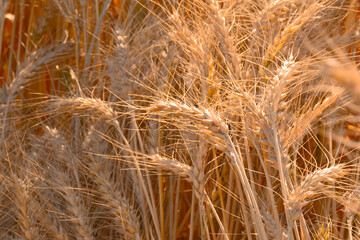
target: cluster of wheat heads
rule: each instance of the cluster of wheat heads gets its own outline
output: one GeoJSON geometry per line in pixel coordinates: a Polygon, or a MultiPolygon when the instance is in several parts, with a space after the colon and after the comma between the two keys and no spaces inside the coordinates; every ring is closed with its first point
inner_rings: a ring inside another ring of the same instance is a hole
{"type": "Polygon", "coordinates": [[[360,59],[358,53],[360,1],[354,0],[77,0],[0,0],[0,239],[232,239],[360,239],[360,167],[359,163],[360,115],[360,74],[357,68],[360,59]]]}

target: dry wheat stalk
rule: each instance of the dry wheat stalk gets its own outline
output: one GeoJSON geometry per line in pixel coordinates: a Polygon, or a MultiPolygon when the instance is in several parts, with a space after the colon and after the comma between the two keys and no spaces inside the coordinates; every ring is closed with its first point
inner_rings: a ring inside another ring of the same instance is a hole
{"type": "Polygon", "coordinates": [[[5,14],[9,6],[9,1],[7,0],[1,0],[0,3],[0,54],[2,53],[2,49],[3,33],[4,23],[5,18],[5,14]]]}
{"type": "MultiPolygon", "coordinates": [[[[229,239],[224,227],[213,205],[204,188],[204,176],[199,177],[200,171],[198,170],[194,170],[195,167],[192,167],[186,164],[181,163],[171,158],[163,157],[162,158],[159,154],[155,154],[148,157],[151,159],[150,164],[154,164],[162,169],[171,171],[180,176],[185,178],[185,179],[193,184],[195,195],[199,201],[199,206],[204,214],[205,210],[203,204],[204,202],[208,204],[211,208],[214,215],[221,229],[224,238],[229,239]]],[[[207,222],[205,220],[204,224],[207,222]]]]}
{"type": "Polygon", "coordinates": [[[267,238],[259,209],[256,198],[250,186],[249,181],[246,174],[242,158],[241,153],[236,150],[235,146],[230,137],[228,128],[225,123],[223,123],[221,119],[213,113],[206,109],[202,110],[194,107],[190,107],[186,105],[179,104],[175,102],[160,102],[153,105],[149,110],[152,112],[165,112],[170,113],[175,116],[186,117],[190,119],[199,121],[201,125],[207,128],[211,133],[220,138],[224,142],[226,147],[225,152],[231,160],[231,164],[234,166],[246,193],[246,197],[250,206],[253,220],[255,223],[255,227],[258,228],[258,233],[262,239],[267,239],[267,238]]]}
{"type": "Polygon", "coordinates": [[[94,31],[92,33],[93,37],[92,38],[89,46],[86,52],[84,66],[84,71],[82,76],[82,80],[85,86],[88,85],[93,85],[90,83],[92,83],[91,79],[89,77],[89,70],[93,57],[94,52],[93,54],[94,49],[97,49],[96,46],[98,44],[98,40],[97,40],[101,30],[103,21],[106,13],[108,10],[110,6],[111,0],[105,0],[103,4],[102,10],[100,15],[98,16],[95,27],[94,31]]]}
{"type": "Polygon", "coordinates": [[[218,0],[124,1],[51,0],[37,1],[14,1],[0,0],[0,60],[4,63],[0,68],[0,79],[8,79],[0,90],[0,118],[1,122],[0,177],[2,184],[0,203],[0,238],[17,239],[23,238],[94,239],[163,239],[167,237],[193,239],[237,239],[246,232],[248,238],[271,239],[356,238],[358,225],[358,186],[350,186],[345,197],[334,195],[339,185],[358,182],[358,169],[353,165],[343,163],[358,161],[359,111],[356,106],[359,90],[357,17],[358,1],[307,0],[231,1],[218,0]],[[30,101],[37,109],[42,98],[27,99],[27,94],[20,94],[25,87],[30,86],[29,92],[37,94],[38,86],[58,95],[39,105],[49,107],[38,110],[43,114],[27,125],[27,105],[30,101]],[[329,197],[323,211],[312,209],[302,211],[322,193],[329,197]],[[76,97],[65,98],[61,91],[64,81],[68,88],[71,80],[76,82],[76,97]],[[213,107],[209,109],[173,102],[155,102],[153,106],[144,108],[155,99],[171,99],[213,107]],[[317,234],[317,219],[327,219],[326,231],[335,234],[317,234]],[[336,162],[340,164],[306,174],[304,170],[324,165],[324,161],[336,162]],[[344,87],[336,87],[319,76],[316,65],[324,65],[323,75],[344,87]],[[213,200],[208,197],[206,188],[214,185],[221,190],[213,200]],[[177,178],[163,178],[161,170],[169,171],[191,183],[185,184],[177,178]],[[61,72],[64,64],[77,64],[75,73],[61,72]],[[149,115],[131,115],[128,110],[148,110],[149,115]],[[184,161],[165,157],[164,152],[178,154],[184,161]],[[349,90],[355,101],[345,107],[344,101],[350,101],[344,90],[349,90]],[[161,148],[161,155],[148,155],[149,149],[161,148]],[[32,46],[41,46],[49,42],[51,47],[40,47],[28,57],[32,46]],[[331,40],[318,29],[323,29],[336,43],[328,51],[331,40]],[[260,210],[258,204],[271,202],[271,206],[260,210]],[[338,54],[337,58],[327,57],[341,49],[345,54],[338,54]],[[117,99],[127,103],[129,107],[118,107],[117,99]],[[219,117],[214,109],[220,109],[228,115],[219,117]],[[347,119],[356,129],[347,132],[347,119]],[[106,155],[106,161],[110,166],[101,165],[106,155]],[[207,142],[216,148],[203,147],[207,142]],[[92,94],[87,98],[81,90],[92,94]],[[321,129],[330,125],[334,130],[321,129]],[[32,174],[24,177],[18,172],[32,174]],[[214,161],[216,166],[207,172],[214,161]],[[60,121],[70,116],[71,121],[60,121]],[[149,133],[156,137],[147,139],[149,133]],[[70,58],[69,63],[61,61],[70,58]],[[288,215],[285,224],[284,213],[288,215]]]}
{"type": "Polygon", "coordinates": [[[57,0],[53,0],[57,7],[60,11],[63,16],[72,22],[74,22],[77,20],[79,20],[77,14],[78,15],[75,2],[74,2],[70,0],[61,1],[57,0]]]}

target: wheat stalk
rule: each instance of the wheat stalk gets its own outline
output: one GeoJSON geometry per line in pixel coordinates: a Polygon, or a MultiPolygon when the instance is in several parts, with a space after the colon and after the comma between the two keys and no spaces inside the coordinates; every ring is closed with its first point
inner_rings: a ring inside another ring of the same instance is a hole
{"type": "Polygon", "coordinates": [[[256,228],[258,228],[258,232],[262,239],[267,239],[264,228],[256,198],[250,186],[244,167],[241,155],[241,153],[237,151],[230,137],[228,128],[225,123],[223,123],[221,119],[213,113],[208,110],[201,111],[200,109],[172,102],[166,103],[160,102],[149,108],[153,112],[157,112],[159,111],[172,113],[176,116],[183,116],[199,121],[202,125],[211,131],[211,133],[220,138],[225,142],[226,148],[225,152],[229,157],[233,166],[234,166],[238,175],[240,179],[241,183],[245,190],[247,199],[249,203],[250,207],[253,211],[252,214],[253,220],[256,224],[256,228]]]}
{"type": "Polygon", "coordinates": [[[0,118],[1,122],[0,151],[0,238],[11,239],[173,239],[313,239],[356,239],[358,235],[358,147],[360,110],[357,104],[360,91],[359,85],[358,18],[359,5],[357,1],[309,0],[234,1],[212,0],[78,1],[64,0],[16,1],[0,0],[0,118]]]}
{"type": "Polygon", "coordinates": [[[3,33],[4,23],[5,18],[5,14],[9,6],[9,1],[5,0],[1,0],[0,5],[0,53],[2,53],[2,49],[3,33]]]}

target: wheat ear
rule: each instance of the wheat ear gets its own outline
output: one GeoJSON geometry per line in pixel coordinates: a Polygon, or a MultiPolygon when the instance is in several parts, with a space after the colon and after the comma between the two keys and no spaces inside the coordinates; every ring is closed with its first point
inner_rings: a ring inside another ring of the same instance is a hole
{"type": "Polygon", "coordinates": [[[9,177],[10,183],[13,190],[13,203],[16,209],[14,211],[16,215],[21,231],[26,240],[40,239],[39,233],[39,229],[37,228],[35,219],[34,214],[36,213],[36,209],[34,209],[31,203],[32,202],[31,197],[32,194],[30,190],[31,182],[25,179],[23,180],[14,175],[9,177]]]}
{"type": "Polygon", "coordinates": [[[326,193],[326,190],[339,178],[340,178],[347,174],[346,165],[342,164],[338,164],[333,166],[315,171],[307,175],[297,188],[294,189],[289,195],[287,206],[290,212],[291,218],[295,219],[299,216],[303,209],[309,202],[311,198],[321,193],[326,193]]]}
{"type": "Polygon", "coordinates": [[[70,215],[70,220],[74,225],[79,236],[80,236],[85,240],[94,240],[93,234],[93,230],[89,222],[88,212],[88,208],[85,206],[84,199],[80,194],[76,193],[72,186],[71,181],[68,175],[59,169],[54,169],[58,182],[58,187],[60,190],[64,199],[66,200],[67,204],[67,209],[70,215]]]}
{"type": "Polygon", "coordinates": [[[263,222],[261,218],[261,214],[258,205],[257,200],[251,187],[248,180],[242,158],[241,153],[237,151],[230,137],[228,128],[226,124],[222,122],[221,118],[209,110],[203,109],[203,110],[174,102],[160,102],[153,105],[150,109],[153,112],[164,112],[168,114],[170,113],[178,117],[184,117],[189,119],[196,120],[204,127],[209,130],[210,130],[213,135],[224,141],[226,147],[225,152],[231,160],[231,164],[234,166],[245,192],[246,192],[246,197],[249,203],[251,214],[259,235],[261,239],[267,239],[263,222]]]}
{"type": "Polygon", "coordinates": [[[5,138],[5,132],[8,114],[9,109],[12,102],[22,90],[26,84],[30,81],[30,79],[40,67],[46,64],[50,65],[50,63],[58,59],[61,59],[61,56],[65,56],[69,55],[72,51],[74,46],[74,42],[69,42],[67,43],[61,44],[53,48],[41,50],[34,52],[24,65],[25,65],[20,71],[18,75],[12,80],[8,86],[6,86],[5,91],[7,99],[6,100],[6,106],[3,117],[2,130],[1,136],[2,142],[5,138]]]}
{"type": "Polygon", "coordinates": [[[132,239],[141,240],[141,231],[140,233],[141,225],[139,219],[135,211],[129,201],[119,190],[115,189],[114,184],[110,180],[108,176],[104,172],[101,165],[99,161],[93,161],[90,167],[91,171],[94,176],[94,180],[97,185],[99,193],[101,193],[101,197],[106,203],[106,205],[116,217],[115,221],[116,221],[118,226],[121,226],[121,229],[116,230],[126,238],[124,239],[132,239]]]}
{"type": "MultiPolygon", "coordinates": [[[[186,164],[181,163],[171,158],[163,157],[158,154],[153,155],[149,156],[151,160],[150,164],[155,165],[165,170],[171,171],[180,176],[185,178],[185,179],[193,184],[195,195],[199,200],[201,202],[205,202],[210,206],[213,213],[219,225],[223,235],[225,239],[229,239],[229,238],[221,221],[214,207],[203,186],[202,187],[204,180],[198,177],[198,172],[200,171],[193,169],[196,167],[192,167],[186,164]]],[[[204,209],[201,211],[205,211],[204,209]]]]}

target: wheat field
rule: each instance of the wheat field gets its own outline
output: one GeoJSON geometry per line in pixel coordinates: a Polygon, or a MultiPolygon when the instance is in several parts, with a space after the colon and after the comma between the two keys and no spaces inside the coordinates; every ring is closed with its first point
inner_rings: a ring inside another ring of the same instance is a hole
{"type": "Polygon", "coordinates": [[[360,74],[358,67],[360,60],[360,0],[63,0],[0,0],[0,239],[116,239],[157,240],[174,239],[203,240],[272,239],[285,240],[320,239],[360,239],[360,74]]]}

